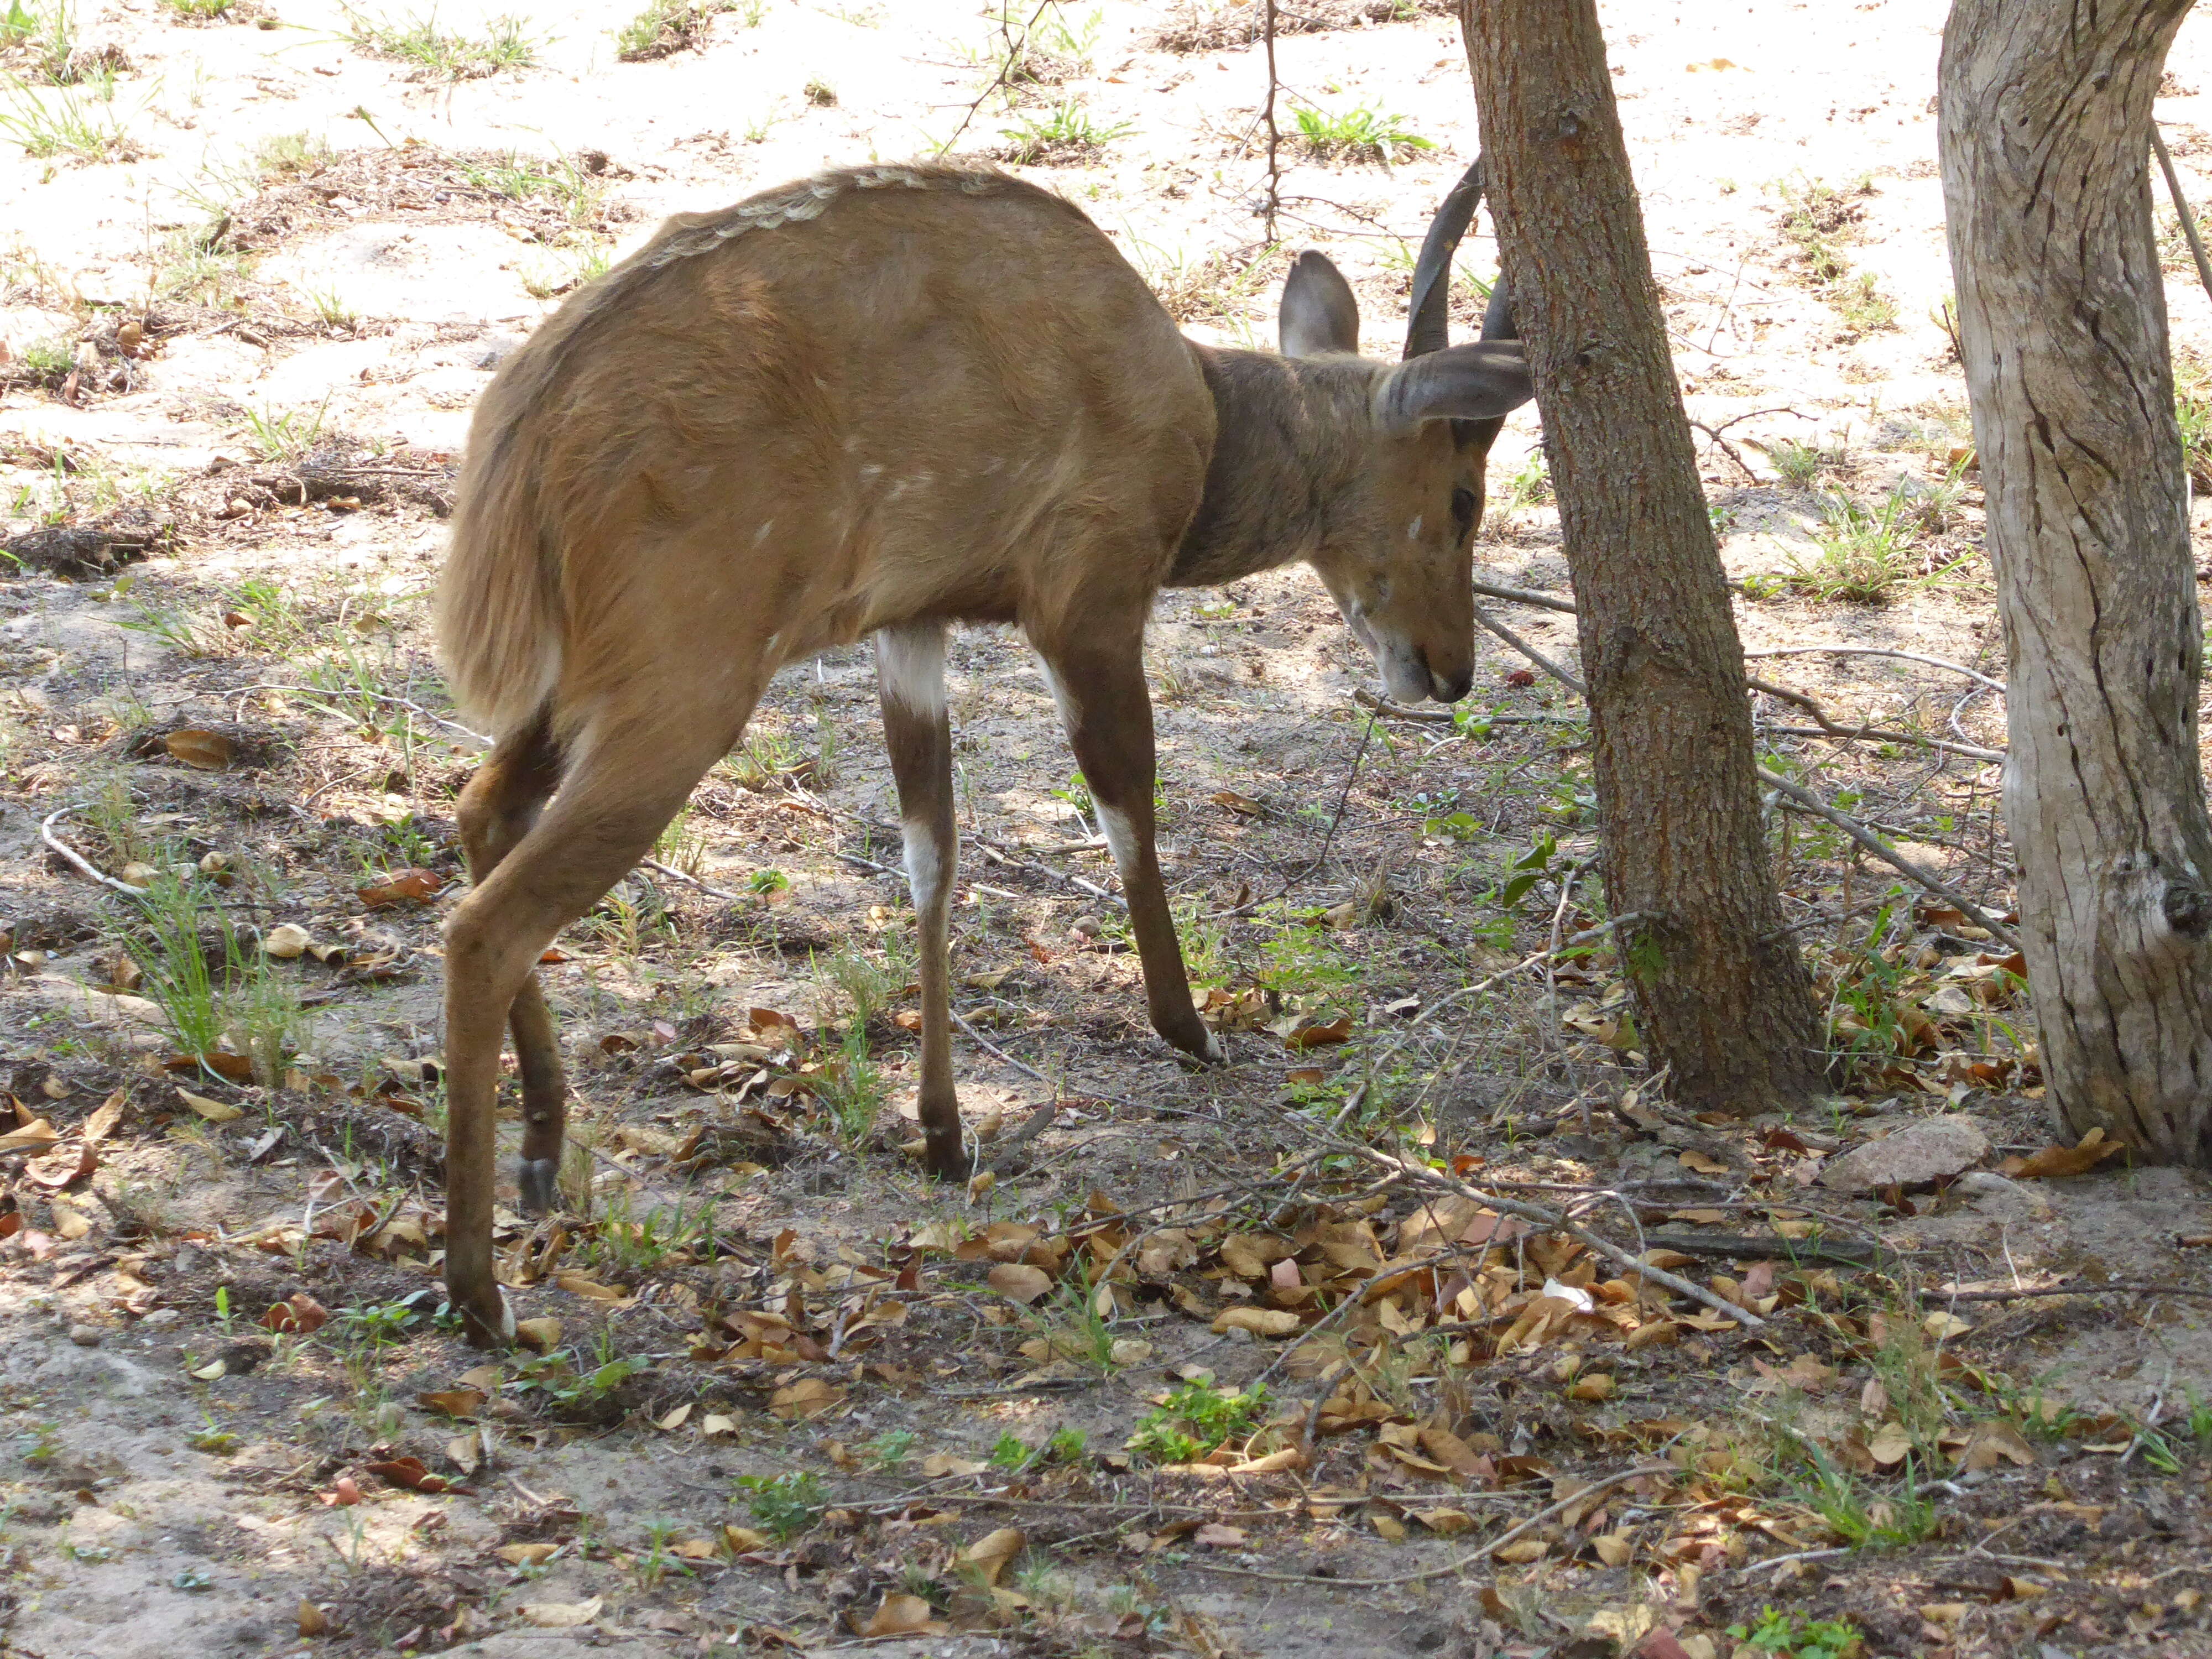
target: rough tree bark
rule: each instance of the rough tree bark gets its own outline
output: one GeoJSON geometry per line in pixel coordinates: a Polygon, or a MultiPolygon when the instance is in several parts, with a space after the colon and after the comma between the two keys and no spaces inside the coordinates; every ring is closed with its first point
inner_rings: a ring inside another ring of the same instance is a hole
{"type": "Polygon", "coordinates": [[[2122,0],[2097,6],[2022,5],[2013,0],[1957,0],[1945,31],[1940,79],[1940,146],[1960,327],[2009,667],[2006,818],[2020,866],[2021,929],[2051,1097],[2067,1128],[2101,1127],[2149,1160],[2212,1164],[2212,836],[2200,767],[2197,717],[2201,633],[2146,156],[2154,90],[2188,0],[2122,0]]]}
{"type": "Polygon", "coordinates": [[[1802,1097],[1818,1085],[1822,1063],[1808,977],[1795,947],[1784,939],[1765,845],[1741,650],[1668,346],[1593,0],[1462,0],[1462,15],[1505,284],[1529,356],[1577,606],[1579,639],[1591,713],[1595,789],[1605,838],[1607,896],[1614,915],[1642,914],[1624,954],[1650,1058],[1669,1067],[1679,1095],[1701,1107],[1747,1114],[1802,1097]]]}

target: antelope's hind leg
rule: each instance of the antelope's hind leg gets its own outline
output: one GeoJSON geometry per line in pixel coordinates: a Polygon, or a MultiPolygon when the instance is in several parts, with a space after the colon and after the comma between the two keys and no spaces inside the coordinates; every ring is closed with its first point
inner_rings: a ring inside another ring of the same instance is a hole
{"type": "MultiPolygon", "coordinates": [[[[560,756],[544,720],[494,748],[462,793],[456,814],[472,882],[480,886],[528,832],[559,781],[560,756]]],[[[566,1083],[552,1015],[533,968],[507,1010],[523,1095],[524,1139],[517,1176],[525,1214],[543,1215],[555,1209],[566,1116],[566,1083]]]]}
{"type": "MultiPolygon", "coordinates": [[[[501,1345],[513,1337],[513,1317],[494,1274],[492,1235],[501,1033],[514,1012],[528,1094],[534,1078],[540,1103],[559,1068],[542,995],[521,1000],[539,957],[561,929],[580,917],[647,853],[702,775],[726,752],[751,709],[750,695],[732,719],[673,697],[614,713],[576,742],[552,802],[459,906],[445,927],[447,1134],[447,1285],[470,1342],[481,1346],[501,1345]]],[[[526,1128],[525,1163],[544,1166],[546,1184],[557,1170],[561,1120],[556,1111],[526,1128]]],[[[480,799],[487,811],[507,797],[494,781],[480,799]]]]}
{"type": "Polygon", "coordinates": [[[905,859],[916,919],[921,1011],[921,1065],[919,1102],[928,1170],[939,1178],[963,1178],[971,1169],[953,1079],[950,1042],[949,912],[958,853],[953,802],[949,720],[944,681],[945,629],[940,623],[914,623],[879,631],[874,640],[885,740],[900,799],[905,859]]]}

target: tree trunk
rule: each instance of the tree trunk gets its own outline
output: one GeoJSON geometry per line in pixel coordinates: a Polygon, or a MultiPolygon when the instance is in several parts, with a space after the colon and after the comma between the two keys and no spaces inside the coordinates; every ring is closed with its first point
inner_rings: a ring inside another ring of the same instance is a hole
{"type": "Polygon", "coordinates": [[[1940,79],[1940,149],[1962,347],[2009,666],[2006,817],[2019,862],[2021,927],[2051,1097],[2068,1129],[2101,1128],[2150,1160],[2212,1164],[2212,853],[2197,731],[2201,635],[2146,158],[2154,90],[2188,0],[2128,0],[2092,8],[1957,0],[1945,31],[1940,79]]]}
{"type": "Polygon", "coordinates": [[[1749,1114],[1802,1099],[1817,1085],[1822,1065],[1808,975],[1782,928],[1765,842],[1741,651],[1674,372],[1593,0],[1462,0],[1462,15],[1504,279],[1529,358],[1574,588],[1593,737],[1595,790],[1605,836],[1607,899],[1614,915],[1639,914],[1623,949],[1647,1054],[1671,1071],[1677,1093],[1697,1107],[1749,1114]]]}

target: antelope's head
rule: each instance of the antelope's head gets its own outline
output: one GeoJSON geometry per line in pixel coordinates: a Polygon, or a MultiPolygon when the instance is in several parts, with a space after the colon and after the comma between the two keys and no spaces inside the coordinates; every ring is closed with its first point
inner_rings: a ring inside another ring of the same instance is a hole
{"type": "Polygon", "coordinates": [[[1532,383],[1500,283],[1493,293],[1480,341],[1455,346],[1446,343],[1451,257],[1472,216],[1481,188],[1479,161],[1448,198],[1427,234],[1413,278],[1412,313],[1402,362],[1394,365],[1358,359],[1359,318],[1352,289],[1328,258],[1310,250],[1298,256],[1286,284],[1280,309],[1279,343],[1285,358],[1326,360],[1369,371],[1366,422],[1362,432],[1367,450],[1356,482],[1331,519],[1330,530],[1308,556],[1352,631],[1372,652],[1391,696],[1400,702],[1457,701],[1469,691],[1473,672],[1472,540],[1483,509],[1486,459],[1505,414],[1533,397],[1532,383]]]}

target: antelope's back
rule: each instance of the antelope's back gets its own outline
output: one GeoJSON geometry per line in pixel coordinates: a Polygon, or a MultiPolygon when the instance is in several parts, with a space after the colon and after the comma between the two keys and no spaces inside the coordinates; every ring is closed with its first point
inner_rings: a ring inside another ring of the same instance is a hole
{"type": "Polygon", "coordinates": [[[524,516],[554,590],[573,675],[586,636],[658,629],[653,619],[678,603],[692,620],[725,602],[775,617],[781,659],[920,614],[1010,619],[1098,574],[1073,550],[1102,532],[1145,552],[1123,575],[1156,586],[1198,501],[1213,438],[1213,408],[1190,348],[1136,272],[1086,216],[1064,200],[992,169],[917,164],[834,171],[714,213],[672,217],[640,252],[566,305],[501,367],[476,415],[456,535],[457,557],[474,507],[524,516]]]}

